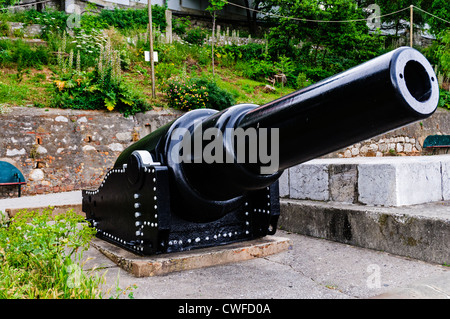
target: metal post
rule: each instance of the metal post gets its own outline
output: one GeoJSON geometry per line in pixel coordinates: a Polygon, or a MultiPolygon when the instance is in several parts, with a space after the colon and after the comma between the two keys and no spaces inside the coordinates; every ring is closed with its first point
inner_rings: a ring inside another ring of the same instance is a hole
{"type": "Polygon", "coordinates": [[[150,54],[151,71],[152,91],[152,98],[155,98],[155,85],[154,66],[154,59],[153,46],[152,17],[151,0],[148,0],[148,5],[149,25],[149,34],[150,52],[149,56],[150,54]]]}

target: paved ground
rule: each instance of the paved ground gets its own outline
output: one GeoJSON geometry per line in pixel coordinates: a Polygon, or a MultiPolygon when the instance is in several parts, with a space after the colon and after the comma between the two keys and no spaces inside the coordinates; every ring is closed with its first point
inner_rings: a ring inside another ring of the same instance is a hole
{"type": "MultiPolygon", "coordinates": [[[[91,258],[84,267],[90,268],[96,266],[105,267],[106,288],[115,287],[117,280],[122,289],[132,285],[138,285],[133,291],[134,298],[139,299],[158,298],[187,300],[198,299],[355,299],[382,298],[450,298],[450,267],[400,257],[383,252],[351,246],[322,239],[308,237],[279,230],[276,235],[289,238],[292,244],[289,250],[267,257],[218,266],[180,272],[155,277],[137,278],[124,271],[94,248],[90,248],[85,256],[91,258]]],[[[80,204],[81,197],[79,192],[27,198],[0,200],[0,210],[6,206],[10,208],[47,206],[52,205],[80,204]]]]}
{"type": "Polygon", "coordinates": [[[356,247],[320,239],[280,231],[275,235],[290,238],[292,245],[289,250],[268,257],[224,265],[173,273],[162,276],[139,278],[130,275],[93,248],[88,251],[86,255],[92,258],[85,267],[101,266],[106,268],[107,287],[114,286],[119,278],[119,285],[122,289],[132,285],[138,285],[133,291],[134,298],[220,299],[342,299],[393,298],[450,298],[450,268],[396,256],[382,252],[356,247]]]}

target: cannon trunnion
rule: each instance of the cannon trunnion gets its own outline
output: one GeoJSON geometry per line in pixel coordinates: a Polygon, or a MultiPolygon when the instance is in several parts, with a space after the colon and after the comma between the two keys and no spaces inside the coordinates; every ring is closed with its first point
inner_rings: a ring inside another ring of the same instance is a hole
{"type": "Polygon", "coordinates": [[[247,104],[237,105],[220,112],[204,109],[189,112],[136,142],[121,153],[97,190],[83,190],[83,211],[99,237],[141,255],[175,252],[253,239],[275,233],[280,213],[278,179],[285,169],[388,131],[428,117],[435,111],[439,98],[438,80],[429,62],[417,50],[403,47],[262,106],[247,104]]]}

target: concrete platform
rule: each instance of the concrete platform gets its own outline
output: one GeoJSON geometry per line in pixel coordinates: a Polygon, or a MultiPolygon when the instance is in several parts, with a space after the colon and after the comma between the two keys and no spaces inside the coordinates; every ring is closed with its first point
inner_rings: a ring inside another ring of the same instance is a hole
{"type": "Polygon", "coordinates": [[[281,202],[281,213],[279,224],[281,229],[304,235],[331,240],[342,243],[386,252],[401,256],[413,258],[428,262],[450,265],[450,202],[446,201],[397,207],[379,207],[331,202],[284,199],[281,202]]]}
{"type": "Polygon", "coordinates": [[[368,205],[391,206],[395,207],[399,206],[420,204],[445,200],[450,200],[450,155],[438,155],[434,156],[413,156],[340,158],[316,159],[290,168],[284,172],[280,180],[280,197],[303,200],[310,200],[327,201],[368,205]]]}
{"type": "Polygon", "coordinates": [[[94,238],[90,244],[101,252],[120,267],[133,275],[137,277],[148,277],[162,275],[166,275],[170,273],[214,266],[243,261],[256,258],[260,258],[279,253],[288,249],[291,245],[289,239],[275,236],[268,236],[263,238],[220,246],[186,251],[178,253],[164,254],[152,256],[139,256],[132,253],[103,240],[94,238]]]}

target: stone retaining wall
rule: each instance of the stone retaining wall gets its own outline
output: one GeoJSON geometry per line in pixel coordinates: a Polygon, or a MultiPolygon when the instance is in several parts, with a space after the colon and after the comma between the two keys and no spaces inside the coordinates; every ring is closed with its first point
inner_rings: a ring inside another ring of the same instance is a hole
{"type": "MultiPolygon", "coordinates": [[[[101,182],[106,171],[111,168],[119,154],[130,144],[170,121],[178,117],[183,113],[172,110],[152,111],[125,118],[121,114],[101,111],[83,111],[26,107],[10,107],[8,113],[0,115],[2,126],[0,133],[0,160],[9,161],[22,170],[28,184],[22,188],[23,195],[28,195],[68,191],[87,188],[96,188],[101,182]]],[[[431,118],[410,125],[328,155],[324,157],[347,157],[350,149],[351,157],[364,156],[390,155],[382,152],[395,146],[396,152],[405,155],[423,155],[421,147],[426,136],[438,134],[450,134],[450,111],[438,110],[431,118]]],[[[0,187],[0,197],[17,196],[17,187],[0,187]]]]}
{"type": "MultiPolygon", "coordinates": [[[[159,111],[153,111],[126,118],[120,114],[100,111],[83,111],[18,107],[10,107],[8,113],[0,115],[2,127],[0,131],[0,160],[6,160],[21,169],[27,181],[27,185],[22,188],[22,195],[28,195],[68,191],[87,188],[97,188],[103,178],[106,171],[112,167],[118,155],[128,146],[159,127],[177,118],[181,113],[167,110],[159,111]]],[[[1,187],[0,192],[0,197],[17,196],[16,188],[9,188],[1,187]]]]}

